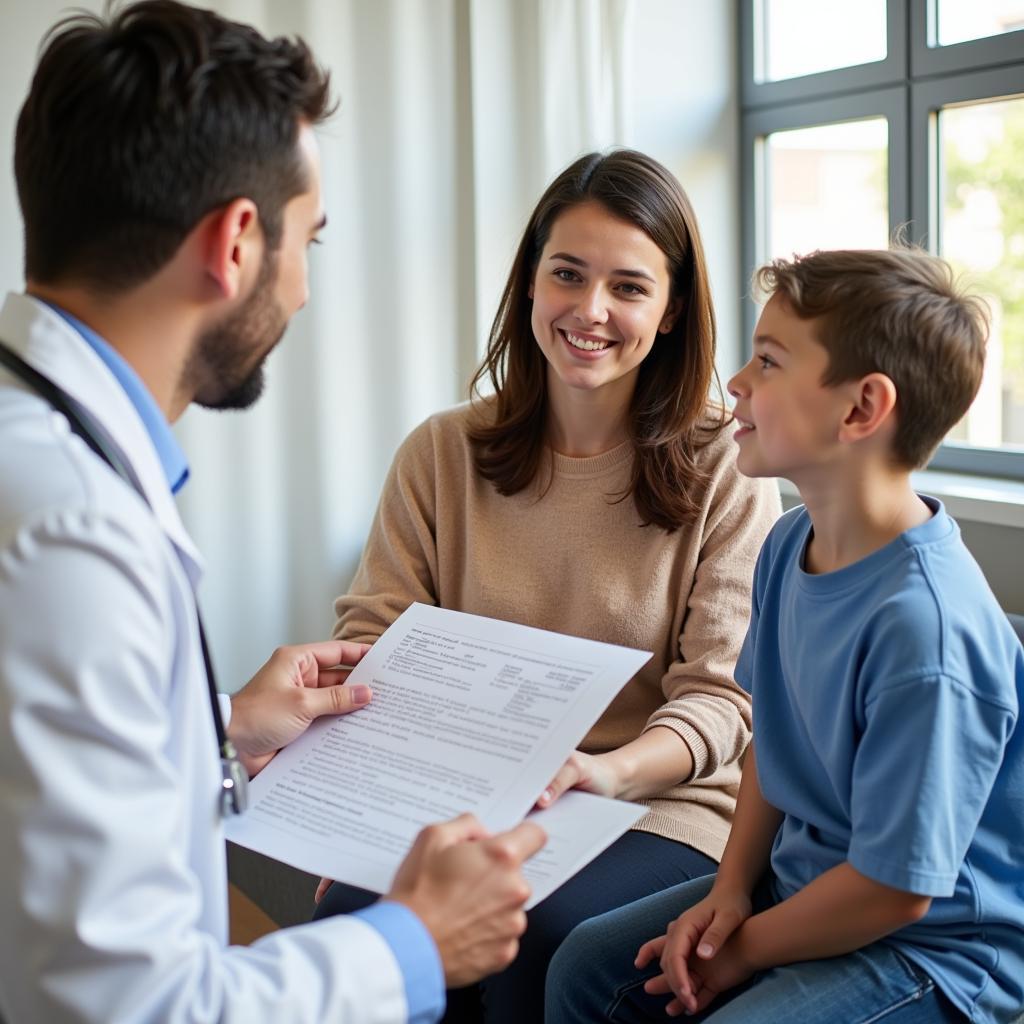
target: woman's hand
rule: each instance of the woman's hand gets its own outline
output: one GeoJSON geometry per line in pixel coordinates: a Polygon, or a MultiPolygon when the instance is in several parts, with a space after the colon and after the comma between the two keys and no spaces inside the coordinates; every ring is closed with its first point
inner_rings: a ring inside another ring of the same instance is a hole
{"type": "Polygon", "coordinates": [[[752,915],[750,895],[737,889],[713,888],[706,898],[685,912],[669,925],[666,934],[644,944],[638,952],[635,963],[640,970],[657,958],[664,972],[645,983],[645,991],[651,994],[665,994],[671,991],[676,997],[667,1009],[671,1016],[686,1011],[692,1013],[709,1002],[720,992],[745,980],[754,972],[739,954],[738,944],[730,941],[739,927],[752,915]]]}
{"type": "Polygon", "coordinates": [[[693,770],[693,757],[685,741],[672,729],[661,725],[646,730],[638,737],[618,748],[594,756],[576,749],[535,803],[538,810],[548,807],[569,789],[577,789],[605,796],[629,800],[636,800],[660,793],[690,776],[693,770]]]}
{"type": "Polygon", "coordinates": [[[314,905],[319,904],[332,884],[334,880],[327,877],[322,877],[318,885],[314,895],[314,905]]]}
{"type": "Polygon", "coordinates": [[[614,797],[620,795],[620,781],[613,767],[603,755],[592,755],[576,750],[571,755],[536,802],[536,808],[541,809],[551,806],[563,793],[570,789],[578,789],[603,796],[614,797]]]}

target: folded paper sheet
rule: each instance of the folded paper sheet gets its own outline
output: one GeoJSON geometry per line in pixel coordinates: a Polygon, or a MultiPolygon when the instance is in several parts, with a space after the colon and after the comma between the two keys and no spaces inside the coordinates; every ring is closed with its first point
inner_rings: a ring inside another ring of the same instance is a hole
{"type": "MultiPolygon", "coordinates": [[[[228,839],[307,871],[384,893],[417,832],[425,825],[471,811],[492,831],[509,828],[523,819],[564,761],[621,688],[650,657],[648,653],[415,603],[383,634],[350,677],[349,684],[364,683],[373,687],[373,702],[350,715],[321,721],[273,760],[252,782],[250,811],[225,823],[228,839]]],[[[549,833],[549,843],[526,867],[535,905],[619,836],[646,811],[642,806],[572,791],[535,818],[549,833]]]]}

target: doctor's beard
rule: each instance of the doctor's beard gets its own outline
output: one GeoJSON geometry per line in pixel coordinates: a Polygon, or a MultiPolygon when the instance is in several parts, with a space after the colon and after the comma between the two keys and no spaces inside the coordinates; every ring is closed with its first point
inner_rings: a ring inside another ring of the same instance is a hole
{"type": "Polygon", "coordinates": [[[265,379],[264,364],[267,357],[283,336],[288,321],[275,296],[277,269],[276,253],[265,252],[252,292],[241,307],[199,337],[186,370],[185,379],[194,383],[194,401],[203,407],[220,410],[239,410],[250,407],[262,394],[265,379]]]}

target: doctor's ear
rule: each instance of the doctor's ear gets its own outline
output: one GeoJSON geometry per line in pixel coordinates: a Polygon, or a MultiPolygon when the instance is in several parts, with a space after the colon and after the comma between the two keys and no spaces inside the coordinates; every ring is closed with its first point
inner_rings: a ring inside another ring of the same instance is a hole
{"type": "Polygon", "coordinates": [[[202,231],[204,271],[222,298],[233,299],[241,292],[251,279],[255,279],[263,258],[264,240],[256,204],[248,198],[239,198],[211,212],[196,229],[202,231]]]}

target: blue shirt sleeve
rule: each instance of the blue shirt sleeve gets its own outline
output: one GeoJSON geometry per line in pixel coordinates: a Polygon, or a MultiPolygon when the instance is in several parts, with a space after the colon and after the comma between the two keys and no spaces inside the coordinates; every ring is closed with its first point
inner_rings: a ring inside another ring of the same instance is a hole
{"type": "Polygon", "coordinates": [[[352,914],[376,929],[390,946],[401,971],[405,985],[409,1024],[431,1024],[441,1018],[446,1004],[443,971],[438,952],[431,936],[421,921],[411,910],[399,903],[381,900],[371,906],[352,914]]]}
{"type": "Polygon", "coordinates": [[[968,684],[942,675],[908,679],[886,687],[873,696],[867,708],[867,723],[855,756],[851,800],[852,835],[848,858],[854,868],[879,882],[914,893],[936,897],[952,896],[962,862],[987,804],[1014,718],[1010,710],[978,695],[968,684]]]}

